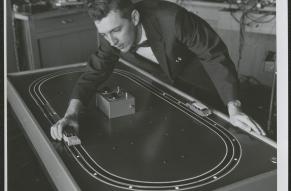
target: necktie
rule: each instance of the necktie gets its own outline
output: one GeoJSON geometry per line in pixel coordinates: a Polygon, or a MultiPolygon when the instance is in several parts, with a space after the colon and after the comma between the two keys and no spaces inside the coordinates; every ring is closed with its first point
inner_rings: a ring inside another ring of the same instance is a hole
{"type": "Polygon", "coordinates": [[[139,48],[144,47],[150,47],[148,40],[147,40],[143,41],[143,42],[136,45],[131,48],[131,52],[136,52],[139,48]]]}

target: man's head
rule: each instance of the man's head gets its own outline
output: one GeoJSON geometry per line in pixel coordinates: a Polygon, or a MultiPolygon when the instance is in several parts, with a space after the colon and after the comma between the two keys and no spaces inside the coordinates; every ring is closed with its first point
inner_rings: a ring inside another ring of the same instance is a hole
{"type": "Polygon", "coordinates": [[[123,52],[127,52],[134,44],[137,38],[137,34],[140,17],[139,13],[134,7],[130,0],[90,0],[88,3],[88,12],[91,18],[93,18],[98,31],[100,35],[104,36],[105,39],[113,46],[117,48],[123,52]]]}

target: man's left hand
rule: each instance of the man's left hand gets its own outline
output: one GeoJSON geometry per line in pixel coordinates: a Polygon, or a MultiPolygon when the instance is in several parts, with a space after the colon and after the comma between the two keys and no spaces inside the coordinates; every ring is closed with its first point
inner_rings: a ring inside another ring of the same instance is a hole
{"type": "Polygon", "coordinates": [[[228,103],[228,110],[231,124],[235,126],[239,127],[247,131],[253,131],[258,134],[261,135],[265,136],[266,134],[264,131],[257,122],[247,115],[241,111],[240,105],[241,105],[239,101],[237,99],[236,101],[232,101],[228,103]]]}

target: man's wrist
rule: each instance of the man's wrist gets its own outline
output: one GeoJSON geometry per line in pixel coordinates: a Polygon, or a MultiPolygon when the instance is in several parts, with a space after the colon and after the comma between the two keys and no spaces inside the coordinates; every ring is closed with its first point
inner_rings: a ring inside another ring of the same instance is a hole
{"type": "Polygon", "coordinates": [[[235,100],[228,102],[228,107],[232,107],[241,108],[242,105],[240,101],[238,100],[235,100]]]}
{"type": "Polygon", "coordinates": [[[67,118],[73,118],[71,117],[76,118],[79,114],[81,110],[82,110],[84,106],[83,105],[79,99],[72,99],[72,101],[71,99],[67,110],[64,117],[67,118]]]}
{"type": "Polygon", "coordinates": [[[241,105],[242,105],[240,101],[238,100],[234,100],[229,102],[228,103],[228,111],[230,116],[234,115],[240,112],[241,112],[241,105]]]}

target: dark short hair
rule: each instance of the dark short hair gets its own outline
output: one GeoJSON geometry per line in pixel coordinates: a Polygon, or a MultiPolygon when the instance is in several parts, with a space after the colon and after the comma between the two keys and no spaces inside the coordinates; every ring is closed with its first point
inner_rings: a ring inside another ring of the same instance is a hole
{"type": "Polygon", "coordinates": [[[131,13],[134,8],[133,3],[132,4],[131,0],[87,0],[88,13],[91,18],[95,20],[101,20],[108,15],[109,12],[113,10],[118,10],[121,12],[121,16],[124,18],[126,18],[130,19],[131,17],[131,13]]]}

